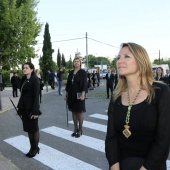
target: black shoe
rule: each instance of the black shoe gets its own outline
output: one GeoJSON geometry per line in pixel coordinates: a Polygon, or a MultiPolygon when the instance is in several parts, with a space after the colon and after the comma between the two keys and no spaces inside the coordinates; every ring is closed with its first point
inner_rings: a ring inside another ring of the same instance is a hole
{"type": "Polygon", "coordinates": [[[32,150],[32,147],[26,155],[27,157],[31,154],[32,150]]]}
{"type": "Polygon", "coordinates": [[[73,137],[75,137],[78,132],[78,130],[74,130],[74,132],[70,135],[73,137]]]}
{"type": "Polygon", "coordinates": [[[76,133],[75,137],[78,138],[82,135],[82,131],[80,131],[76,133]]]}
{"type": "Polygon", "coordinates": [[[35,156],[36,156],[37,152],[39,155],[40,148],[39,147],[36,149],[32,149],[30,153],[29,151],[26,155],[27,157],[31,158],[35,156]]]}

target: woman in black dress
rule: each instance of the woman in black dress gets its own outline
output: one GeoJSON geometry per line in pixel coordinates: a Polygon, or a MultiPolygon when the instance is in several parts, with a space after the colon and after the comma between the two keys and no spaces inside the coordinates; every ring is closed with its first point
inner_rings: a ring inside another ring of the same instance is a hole
{"type": "Polygon", "coordinates": [[[166,82],[166,77],[164,75],[164,71],[162,67],[158,67],[156,70],[156,75],[155,80],[164,82],[165,84],[166,82]]]}
{"type": "Polygon", "coordinates": [[[29,142],[30,140],[30,147],[31,145],[29,152],[25,155],[28,157],[33,157],[38,153],[39,153],[40,148],[38,147],[39,139],[39,132],[38,121],[38,117],[41,113],[39,109],[39,96],[40,86],[39,81],[34,71],[34,66],[32,63],[28,62],[23,65],[23,71],[24,75],[21,80],[21,84],[20,88],[21,92],[21,96],[19,100],[17,108],[18,108],[18,113],[21,117],[23,122],[23,130],[26,132],[28,132],[29,142]]]}
{"type": "Polygon", "coordinates": [[[66,91],[66,95],[65,99],[67,100],[69,110],[72,112],[72,116],[74,124],[74,131],[71,136],[74,137],[80,137],[80,135],[82,135],[83,116],[83,112],[85,112],[86,111],[85,106],[85,94],[87,91],[87,75],[85,71],[86,70],[81,69],[81,61],[77,56],[73,61],[73,66],[74,68],[75,69],[70,71],[67,80],[66,91]]]}
{"type": "Polygon", "coordinates": [[[111,99],[108,110],[108,121],[107,134],[105,144],[106,156],[109,162],[110,170],[166,170],[166,161],[168,157],[170,144],[170,109],[169,105],[170,91],[169,87],[165,84],[154,80],[151,64],[149,57],[145,49],[139,45],[134,43],[124,43],[121,47],[117,61],[117,69],[120,76],[115,90],[114,91],[113,99],[111,99]]]}

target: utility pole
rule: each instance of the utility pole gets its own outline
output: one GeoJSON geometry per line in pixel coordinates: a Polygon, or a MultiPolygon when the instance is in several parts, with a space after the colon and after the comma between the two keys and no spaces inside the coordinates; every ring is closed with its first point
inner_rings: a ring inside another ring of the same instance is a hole
{"type": "Polygon", "coordinates": [[[159,65],[160,63],[160,49],[159,51],[159,65]]]}
{"type": "Polygon", "coordinates": [[[88,44],[87,35],[87,31],[86,34],[86,65],[88,71],[88,44]]]}

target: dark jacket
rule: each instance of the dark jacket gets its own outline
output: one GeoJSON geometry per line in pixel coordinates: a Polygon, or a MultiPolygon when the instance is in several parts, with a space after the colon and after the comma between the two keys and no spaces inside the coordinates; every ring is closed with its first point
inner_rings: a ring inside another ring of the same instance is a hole
{"type": "Polygon", "coordinates": [[[57,76],[58,81],[62,81],[63,79],[63,75],[64,71],[58,71],[57,76]]]}
{"type": "Polygon", "coordinates": [[[32,75],[29,80],[28,78],[27,80],[26,76],[23,76],[21,80],[21,87],[20,85],[21,96],[19,100],[17,108],[22,109],[31,110],[33,116],[34,115],[38,115],[40,114],[39,107],[40,109],[39,102],[39,98],[40,84],[37,76],[36,75],[32,75]]]}
{"type": "MultiPolygon", "coordinates": [[[[86,93],[88,92],[87,85],[87,76],[86,72],[82,69],[81,69],[77,72],[77,76],[76,76],[74,81],[75,81],[78,86],[77,92],[80,92],[85,91],[86,93]]],[[[72,82],[73,74],[74,70],[72,70],[69,72],[69,76],[68,77],[66,86],[65,90],[68,92],[72,84],[72,82]]]]}
{"type": "Polygon", "coordinates": [[[108,76],[108,72],[106,75],[106,81],[107,85],[111,85],[110,86],[112,85],[113,87],[114,80],[114,76],[111,72],[110,75],[110,79],[108,76]]]}
{"type": "Polygon", "coordinates": [[[12,86],[19,86],[20,82],[20,78],[17,76],[12,76],[11,78],[11,82],[12,86]]]}

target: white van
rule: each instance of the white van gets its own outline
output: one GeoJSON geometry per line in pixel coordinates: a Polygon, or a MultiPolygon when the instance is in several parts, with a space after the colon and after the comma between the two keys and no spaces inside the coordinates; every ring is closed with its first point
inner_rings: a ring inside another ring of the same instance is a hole
{"type": "Polygon", "coordinates": [[[158,67],[162,67],[164,71],[164,75],[166,75],[166,70],[169,69],[169,65],[167,64],[156,64],[158,65],[153,65],[152,68],[152,70],[156,70],[158,67]]]}

